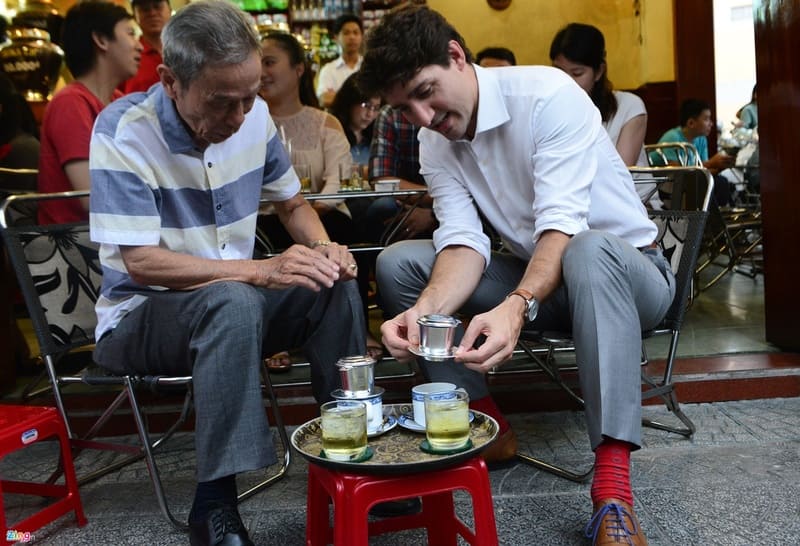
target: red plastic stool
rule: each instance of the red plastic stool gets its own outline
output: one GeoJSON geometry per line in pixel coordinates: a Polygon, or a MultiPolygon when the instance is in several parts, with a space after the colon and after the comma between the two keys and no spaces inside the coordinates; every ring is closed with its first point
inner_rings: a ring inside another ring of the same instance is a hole
{"type": "Polygon", "coordinates": [[[309,463],[306,535],[306,546],[321,546],[333,542],[334,546],[367,546],[369,536],[406,529],[426,527],[429,543],[438,546],[456,546],[458,533],[471,545],[494,546],[498,544],[491,491],[486,465],[480,457],[475,457],[457,466],[438,470],[397,476],[355,475],[328,469],[309,463]],[[418,514],[394,517],[368,522],[367,516],[371,507],[377,503],[418,496],[422,497],[422,511],[418,514]],[[475,532],[471,531],[455,513],[452,494],[453,490],[466,490],[472,497],[475,532]],[[329,526],[328,499],[333,499],[334,513],[333,530],[329,526]]]}
{"type": "Polygon", "coordinates": [[[79,526],[85,525],[87,520],[84,514],[79,494],[70,445],[65,426],[56,408],[28,406],[0,405],[0,458],[46,438],[57,436],[60,446],[61,458],[65,479],[64,485],[6,480],[0,480],[0,529],[4,531],[3,544],[11,544],[25,540],[25,533],[31,533],[70,511],[74,511],[79,526]],[[25,519],[11,525],[7,524],[2,493],[26,494],[58,498],[58,500],[25,519]]]}

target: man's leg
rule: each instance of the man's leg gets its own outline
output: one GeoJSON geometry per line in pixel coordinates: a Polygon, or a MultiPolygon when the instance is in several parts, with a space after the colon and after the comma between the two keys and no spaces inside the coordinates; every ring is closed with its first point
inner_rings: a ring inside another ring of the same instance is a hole
{"type": "Polygon", "coordinates": [[[631,544],[647,544],[632,509],[633,501],[629,474],[630,452],[639,447],[641,430],[641,330],[658,324],[671,304],[674,294],[674,279],[660,253],[643,253],[613,235],[595,231],[587,231],[574,236],[566,250],[562,262],[565,289],[554,299],[567,297],[571,317],[580,380],[591,443],[596,459],[592,496],[596,514],[586,531],[597,544],[613,543],[624,533],[631,544]]]}

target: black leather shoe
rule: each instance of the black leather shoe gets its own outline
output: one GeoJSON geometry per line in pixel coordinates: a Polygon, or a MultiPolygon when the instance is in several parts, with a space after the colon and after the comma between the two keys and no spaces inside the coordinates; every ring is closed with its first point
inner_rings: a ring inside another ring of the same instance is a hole
{"type": "Polygon", "coordinates": [[[255,546],[249,537],[236,508],[232,506],[221,506],[211,510],[204,520],[189,523],[190,546],[255,546]]]}
{"type": "Polygon", "coordinates": [[[372,516],[381,518],[394,517],[404,515],[411,515],[419,513],[422,508],[421,499],[418,497],[403,499],[392,501],[388,501],[377,504],[371,508],[369,514],[372,516]]]}

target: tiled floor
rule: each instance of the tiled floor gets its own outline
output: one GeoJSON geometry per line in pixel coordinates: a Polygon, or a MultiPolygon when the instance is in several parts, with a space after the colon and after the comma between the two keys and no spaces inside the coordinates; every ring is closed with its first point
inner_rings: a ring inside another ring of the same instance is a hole
{"type": "MultiPolygon", "coordinates": [[[[692,441],[646,428],[643,449],[633,454],[633,480],[637,511],[651,546],[681,545],[749,546],[755,544],[794,545],[800,533],[800,398],[689,405],[685,409],[699,427],[692,441]]],[[[187,536],[173,530],[157,509],[144,466],[140,462],[82,488],[83,504],[90,523],[78,529],[69,517],[36,532],[33,544],[56,546],[106,545],[167,546],[188,544],[187,536]]],[[[524,546],[589,544],[580,534],[590,515],[587,484],[576,484],[519,464],[490,472],[500,545],[524,546]]],[[[296,456],[287,477],[240,505],[243,518],[256,545],[304,545],[306,461],[296,456]]],[[[572,412],[513,414],[510,419],[520,438],[520,448],[566,465],[587,466],[591,461],[582,415],[572,412]]],[[[193,448],[190,434],[180,434],[159,457],[162,473],[177,513],[185,518],[192,491],[193,448]]],[[[42,460],[49,460],[37,445],[28,454],[8,456],[0,466],[3,475],[42,475],[42,460]]],[[[389,546],[417,546],[425,543],[423,531],[409,531],[374,538],[369,544],[389,546]]],[[[32,504],[15,496],[6,497],[12,520],[32,504]]],[[[457,495],[458,513],[467,514],[470,506],[465,496],[457,495]]],[[[664,410],[647,408],[647,414],[660,414],[664,410]]]]}

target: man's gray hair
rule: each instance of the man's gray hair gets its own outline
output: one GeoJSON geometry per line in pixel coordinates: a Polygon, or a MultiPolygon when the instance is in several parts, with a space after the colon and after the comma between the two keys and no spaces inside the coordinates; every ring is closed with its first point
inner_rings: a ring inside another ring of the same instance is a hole
{"type": "Polygon", "coordinates": [[[260,51],[260,39],[252,21],[249,16],[229,2],[222,0],[202,0],[190,3],[178,11],[167,23],[162,32],[163,52],[163,63],[170,68],[177,79],[183,85],[189,85],[205,67],[212,66],[240,64],[248,59],[254,51],[260,51]]]}

